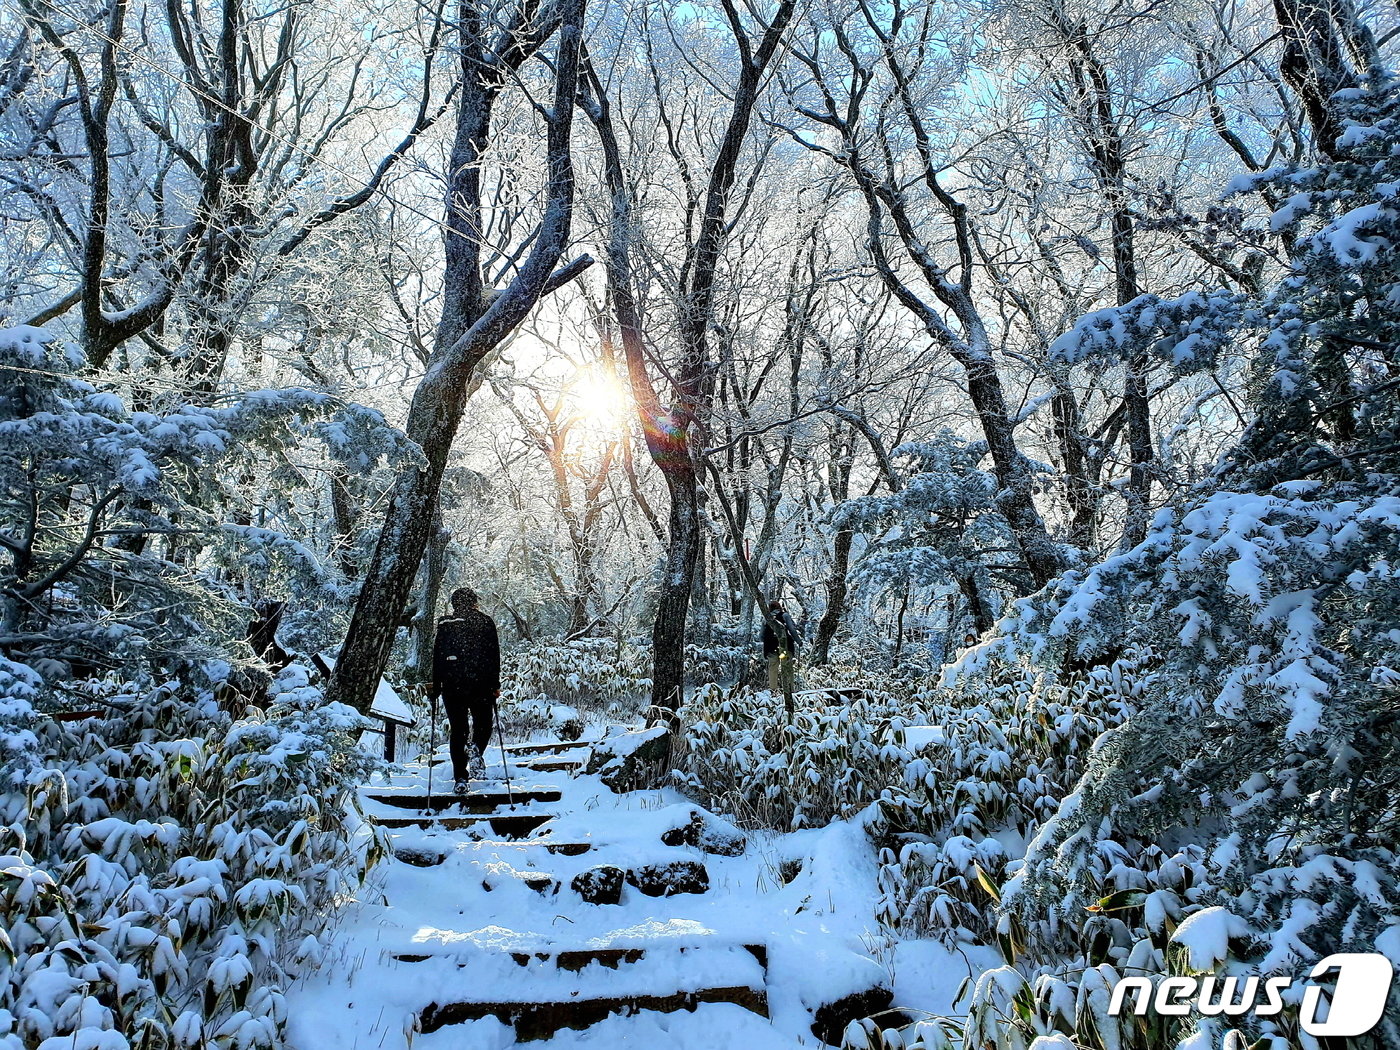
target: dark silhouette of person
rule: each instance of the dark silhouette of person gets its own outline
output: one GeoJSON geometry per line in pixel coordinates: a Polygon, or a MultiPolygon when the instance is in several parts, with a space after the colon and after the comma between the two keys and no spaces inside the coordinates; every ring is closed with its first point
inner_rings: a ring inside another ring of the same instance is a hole
{"type": "Polygon", "coordinates": [[[779,599],[773,598],[768,603],[769,615],[764,622],[762,634],[762,647],[767,664],[769,689],[773,692],[792,693],[796,655],[798,648],[799,632],[779,599]],[[772,621],[776,621],[780,630],[775,631],[772,621]]]}
{"type": "Polygon", "coordinates": [[[434,650],[431,694],[435,700],[440,695],[450,723],[450,751],[456,790],[464,793],[473,774],[484,773],[484,754],[491,736],[496,705],[500,690],[500,651],[496,623],[478,608],[478,595],[469,587],[461,587],[451,594],[453,615],[438,621],[434,650]]]}
{"type": "Polygon", "coordinates": [[[276,635],[288,604],[284,601],[258,601],[253,606],[254,618],[248,625],[247,640],[254,652],[275,674],[292,663],[292,655],[279,644],[276,635]]]}

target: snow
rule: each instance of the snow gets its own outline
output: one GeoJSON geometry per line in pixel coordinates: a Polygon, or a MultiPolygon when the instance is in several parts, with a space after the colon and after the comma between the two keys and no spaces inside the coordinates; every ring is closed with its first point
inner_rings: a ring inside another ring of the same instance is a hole
{"type": "Polygon", "coordinates": [[[893,945],[891,962],[894,973],[894,1009],[903,1010],[914,1016],[954,1016],[966,1007],[971,987],[980,973],[1001,965],[1000,956],[993,947],[982,945],[963,945],[951,947],[932,940],[905,940],[893,945]]]}
{"type": "Polygon", "coordinates": [[[1375,947],[1376,951],[1386,956],[1395,966],[1400,967],[1400,924],[1394,924],[1389,926],[1378,935],[1375,940],[1375,947]]]}
{"type": "Polygon", "coordinates": [[[416,720],[409,706],[391,686],[381,678],[376,688],[369,712],[372,716],[392,721],[402,725],[412,725],[416,720]]]}
{"type": "Polygon", "coordinates": [[[947,736],[942,726],[908,726],[903,729],[904,744],[909,750],[916,753],[930,747],[941,747],[947,743],[947,736]]]}
{"type": "Polygon", "coordinates": [[[1300,192],[1292,195],[1270,216],[1270,226],[1272,231],[1276,233],[1298,222],[1301,216],[1310,211],[1313,206],[1313,195],[1308,192],[1300,192]]]}
{"type": "MultiPolygon", "coordinates": [[[[554,786],[565,792],[561,803],[517,802],[515,813],[549,811],[556,816],[524,841],[473,840],[465,833],[409,827],[393,832],[396,845],[424,844],[447,854],[442,864],[424,869],[388,860],[381,878],[345,907],[316,968],[288,990],[289,1040],[294,1050],[348,1050],[404,1046],[417,1016],[428,1004],[460,1001],[544,1002],[632,995],[664,995],[713,987],[766,989],[769,1020],[731,1003],[701,1004],[696,1010],[609,1018],[582,1031],[563,1030],[540,1049],[599,1046],[748,1046],[762,1050],[814,1045],[812,1014],[821,1005],[873,986],[891,988],[919,1011],[950,1012],[959,987],[975,968],[996,963],[994,952],[971,948],[972,954],[928,942],[893,945],[873,914],[880,899],[875,855],[863,823],[855,819],[786,835],[749,831],[747,852],[732,858],[663,844],[660,838],[696,805],[671,789],[614,794],[595,776],[531,772],[511,763],[513,787],[554,786]],[[586,905],[568,886],[576,873],[606,862],[623,868],[686,857],[701,861],[710,873],[710,892],[653,899],[626,885],[618,905],[586,905]],[[554,966],[556,952],[640,948],[643,958],[610,966],[594,961],[573,973],[554,966]],[[559,892],[542,897],[520,877],[541,872],[559,880],[559,892]],[[549,853],[550,842],[586,842],[593,848],[577,857],[549,853]],[[787,856],[802,859],[801,871],[785,885],[776,869],[787,856]],[[746,945],[766,951],[767,971],[746,945]]],[[[414,1047],[503,1047],[513,1045],[514,1032],[492,1016],[413,1036],[414,1047]]],[[[423,791],[425,770],[409,765],[374,793],[423,791]]],[[[369,801],[368,812],[398,816],[408,811],[369,801]]],[[[499,748],[488,753],[493,777],[501,774],[499,748]]],[[[608,737],[609,745],[637,742],[638,733],[608,737]]]]}
{"type": "Polygon", "coordinates": [[[1193,972],[1212,971],[1229,956],[1229,941],[1233,938],[1241,938],[1249,935],[1248,923],[1223,907],[1216,906],[1202,909],[1186,918],[1172,935],[1171,941],[1186,947],[1188,954],[1188,966],[1193,972]]]}
{"type": "Polygon", "coordinates": [[[1362,265],[1375,262],[1382,250],[1391,247],[1390,241],[1374,232],[1377,226],[1386,222],[1391,210],[1387,205],[1377,202],[1348,210],[1313,236],[1311,243],[1316,247],[1325,248],[1343,264],[1362,265]]]}
{"type": "MultiPolygon", "coordinates": [[[[382,677],[377,686],[369,710],[371,716],[404,725],[409,726],[416,724],[416,717],[407,703],[382,677]]],[[[328,653],[319,653],[316,658],[317,663],[323,674],[327,676],[334,670],[336,661],[334,656],[328,653]]]]}
{"type": "Polygon", "coordinates": [[[38,1050],[129,1050],[130,1043],[117,1031],[89,1027],[79,1030],[72,1035],[58,1036],[46,1039],[38,1045],[38,1050]]]}

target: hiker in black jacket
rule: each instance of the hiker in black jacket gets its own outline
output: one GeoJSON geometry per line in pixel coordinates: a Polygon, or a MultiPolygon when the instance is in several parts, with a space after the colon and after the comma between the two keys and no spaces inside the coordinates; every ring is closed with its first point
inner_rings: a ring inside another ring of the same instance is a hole
{"type": "Polygon", "coordinates": [[[493,620],[477,608],[479,596],[469,587],[461,587],[450,596],[454,615],[438,621],[434,650],[432,692],[433,701],[441,694],[450,725],[450,749],[456,792],[466,793],[471,776],[484,774],[484,755],[493,727],[493,717],[500,690],[500,653],[497,629],[493,620]],[[468,752],[468,735],[472,746],[468,752]]]}
{"type": "Polygon", "coordinates": [[[773,692],[791,693],[793,685],[795,660],[798,646],[798,630],[778,599],[774,598],[769,603],[769,613],[764,622],[762,637],[763,652],[767,663],[769,689],[773,692]],[[780,626],[780,630],[776,632],[770,621],[776,621],[780,626]]]}

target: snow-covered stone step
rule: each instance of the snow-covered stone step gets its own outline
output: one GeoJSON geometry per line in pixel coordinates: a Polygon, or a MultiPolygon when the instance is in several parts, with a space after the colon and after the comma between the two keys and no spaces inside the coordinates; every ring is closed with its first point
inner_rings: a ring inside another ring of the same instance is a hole
{"type": "MultiPolygon", "coordinates": [[[[393,855],[400,861],[418,867],[434,867],[445,862],[452,850],[452,840],[437,836],[431,836],[421,841],[411,842],[401,841],[394,846],[393,855]]],[[[589,842],[552,841],[548,839],[512,840],[510,845],[524,849],[531,847],[541,847],[552,855],[575,857],[586,854],[595,847],[589,842]]]]}
{"type": "Polygon", "coordinates": [[[510,839],[521,839],[533,833],[553,817],[553,813],[523,813],[517,814],[395,816],[370,816],[376,823],[391,830],[412,827],[427,829],[434,828],[451,831],[488,830],[501,838],[510,839]]]}
{"type": "MultiPolygon", "coordinates": [[[[746,944],[735,946],[694,945],[660,950],[642,945],[585,948],[548,951],[504,950],[519,967],[552,962],[556,969],[576,973],[594,965],[615,971],[625,964],[636,964],[647,958],[648,951],[653,952],[653,959],[662,954],[670,961],[689,956],[692,963],[698,952],[709,953],[723,951],[727,958],[737,947],[748,953],[765,971],[767,966],[767,946],[759,944],[746,944]]],[[[456,961],[462,966],[470,965],[470,954],[459,959],[453,952],[398,952],[391,956],[397,962],[414,963],[446,958],[456,961]]]]}
{"type": "Polygon", "coordinates": [[[533,786],[509,790],[472,791],[461,795],[453,793],[435,793],[430,797],[421,792],[368,792],[363,796],[368,800],[397,808],[410,809],[456,810],[467,813],[484,813],[506,805],[533,802],[559,802],[562,796],[560,789],[552,787],[533,786]]]}
{"type": "Polygon", "coordinates": [[[442,966],[456,965],[460,986],[474,993],[453,1002],[442,996],[419,1012],[419,1024],[423,1033],[490,1016],[513,1026],[520,1041],[548,1038],[564,1028],[583,1029],[613,1014],[652,1010],[660,1012],[691,1010],[703,1003],[732,1003],[765,1017],[769,1016],[762,951],[741,945],[701,945],[689,946],[628,946],[544,952],[507,951],[400,957],[400,961],[416,960],[427,964],[438,976],[430,982],[442,986],[442,966]],[[492,996],[492,990],[508,990],[509,995],[492,996]]]}
{"type": "Polygon", "coordinates": [[[693,1012],[699,1005],[722,1003],[737,1005],[764,1018],[769,1017],[766,992],[744,986],[731,986],[661,994],[614,995],[557,1002],[435,1003],[419,1015],[419,1030],[427,1034],[452,1025],[494,1016],[504,1024],[511,1025],[519,1042],[550,1039],[564,1029],[584,1030],[616,1014],[627,1016],[646,1011],[669,1013],[685,1010],[693,1012]]]}
{"type": "Polygon", "coordinates": [[[591,749],[593,743],[585,741],[560,741],[556,742],[531,743],[514,745],[508,745],[505,750],[510,756],[523,755],[559,754],[574,750],[591,749]]]}
{"type": "MultiPolygon", "coordinates": [[[[582,768],[587,762],[591,751],[585,748],[571,751],[526,753],[518,754],[510,751],[507,756],[507,765],[509,770],[564,771],[573,771],[582,768]]],[[[442,758],[432,762],[434,769],[440,769],[450,765],[450,760],[442,758]]]]}
{"type": "Polygon", "coordinates": [[[533,759],[524,759],[517,763],[511,763],[515,767],[541,773],[550,772],[563,772],[572,773],[581,770],[586,763],[586,758],[581,757],[576,759],[565,758],[540,757],[533,759]]]}
{"type": "Polygon", "coordinates": [[[594,843],[581,841],[554,841],[547,839],[521,841],[515,844],[523,848],[531,846],[541,846],[552,854],[573,857],[583,855],[594,849],[594,843]]]}

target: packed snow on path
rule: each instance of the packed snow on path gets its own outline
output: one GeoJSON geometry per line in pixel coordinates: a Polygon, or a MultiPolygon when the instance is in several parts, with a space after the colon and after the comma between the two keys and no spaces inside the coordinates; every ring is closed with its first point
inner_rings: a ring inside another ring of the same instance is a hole
{"type": "MultiPolygon", "coordinates": [[[[724,857],[661,842],[661,832],[683,823],[695,805],[670,789],[616,795],[595,776],[512,770],[514,786],[556,786],[562,801],[501,807],[497,814],[552,813],[555,818],[522,841],[500,840],[483,824],[480,842],[468,830],[396,830],[394,848],[417,847],[448,854],[444,863],[422,868],[391,858],[345,909],[315,972],[288,990],[289,1042],[297,1050],[380,1050],[411,1045],[422,1050],[489,1050],[516,1045],[516,1030],[492,1016],[449,1024],[429,1033],[414,1030],[429,1004],[574,1002],[604,997],[664,996],[710,988],[751,987],[767,993],[768,1019],[732,1002],[702,1003],[692,1010],[611,1015],[580,1030],[567,1029],[530,1045],[542,1048],[740,1046],[756,1050],[822,1046],[811,1029],[816,1008],[872,986],[894,988],[894,1005],[916,1018],[953,1012],[955,993],[968,973],[997,964],[984,949],[953,953],[932,942],[893,943],[873,917],[877,899],[875,858],[862,829],[848,822],[782,836],[750,833],[742,856],[724,857]],[[709,891],[655,898],[626,885],[617,905],[588,904],[569,886],[576,873],[605,863],[625,869],[679,859],[697,860],[709,871],[709,891]],[[643,949],[636,962],[590,963],[575,972],[555,967],[552,956],[561,951],[643,949]],[[559,882],[558,892],[542,896],[520,876],[545,872],[559,882]],[[545,843],[590,843],[590,851],[572,857],[547,851],[545,843]],[[784,886],[780,874],[784,862],[801,861],[801,871],[784,886]],[[748,946],[760,946],[766,969],[748,946]]],[[[424,766],[414,764],[368,792],[422,793],[426,787],[424,766]]],[[[366,800],[365,809],[377,816],[412,816],[418,813],[366,800]]],[[[445,766],[434,768],[434,792],[448,788],[445,766]]],[[[500,752],[493,748],[491,775],[500,776],[500,752]]]]}

